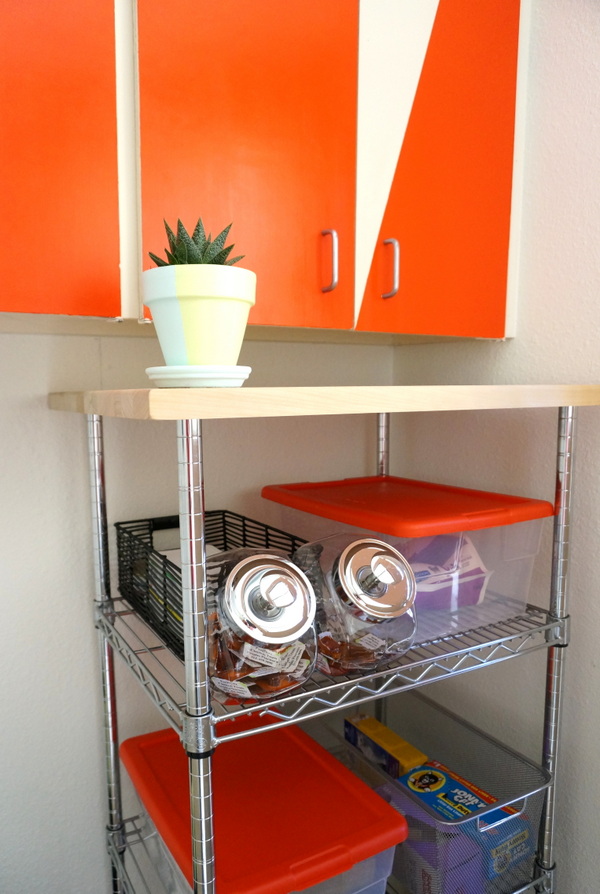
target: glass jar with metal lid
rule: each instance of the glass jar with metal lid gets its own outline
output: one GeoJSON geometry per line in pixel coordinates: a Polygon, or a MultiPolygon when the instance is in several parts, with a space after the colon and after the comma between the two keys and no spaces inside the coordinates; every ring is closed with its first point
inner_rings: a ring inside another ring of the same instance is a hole
{"type": "Polygon", "coordinates": [[[316,656],[316,636],[314,623],[316,604],[314,590],[306,575],[283,554],[273,550],[243,548],[219,554],[207,560],[207,601],[209,613],[209,666],[214,695],[243,701],[271,698],[296,687],[306,680],[312,672],[316,656]]]}
{"type": "Polygon", "coordinates": [[[313,585],[317,596],[316,622],[318,641],[317,667],[325,673],[336,675],[362,670],[371,670],[398,657],[410,648],[417,630],[413,605],[416,593],[416,584],[413,572],[405,557],[392,545],[376,537],[368,536],[358,539],[347,534],[338,534],[300,547],[293,555],[293,560],[305,573],[313,585]]]}

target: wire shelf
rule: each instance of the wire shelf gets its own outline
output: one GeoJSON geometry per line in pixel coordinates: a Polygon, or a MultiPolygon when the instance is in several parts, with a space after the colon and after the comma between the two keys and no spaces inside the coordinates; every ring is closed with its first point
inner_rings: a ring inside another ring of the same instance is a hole
{"type": "MultiPolygon", "coordinates": [[[[154,855],[150,839],[158,834],[154,830],[150,831],[145,825],[143,817],[135,817],[125,820],[123,831],[117,833],[110,831],[106,834],[109,854],[119,880],[121,894],[168,894],[168,890],[160,876],[153,861],[154,855]]],[[[524,894],[544,891],[542,877],[514,890],[510,894],[524,894]]],[[[388,881],[387,894],[406,894],[406,890],[392,877],[388,881]]]]}
{"type": "Polygon", "coordinates": [[[151,838],[158,833],[147,828],[143,817],[135,816],[124,821],[123,829],[116,832],[109,830],[107,834],[107,847],[119,884],[113,888],[123,894],[168,894],[153,861],[153,852],[148,846],[151,838]]]}
{"type": "MultiPolygon", "coordinates": [[[[288,696],[270,702],[226,705],[213,700],[214,743],[257,733],[260,729],[229,732],[223,721],[244,715],[257,714],[271,718],[271,727],[301,722],[350,707],[484,667],[565,642],[566,622],[551,618],[545,610],[528,605],[526,611],[511,618],[461,633],[418,644],[387,669],[361,677],[336,677],[335,681],[318,673],[288,696]]],[[[115,651],[125,662],[168,723],[178,731],[183,729],[185,706],[185,665],[123,599],[116,599],[98,612],[97,626],[115,651]]]]}

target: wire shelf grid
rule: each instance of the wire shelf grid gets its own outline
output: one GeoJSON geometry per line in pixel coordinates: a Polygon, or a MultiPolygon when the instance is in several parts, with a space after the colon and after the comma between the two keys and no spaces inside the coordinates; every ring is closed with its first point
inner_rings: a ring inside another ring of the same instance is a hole
{"type": "MultiPolygon", "coordinates": [[[[119,878],[122,894],[168,894],[168,890],[159,876],[153,863],[153,852],[148,846],[150,838],[157,835],[156,831],[146,829],[143,817],[136,816],[125,820],[123,832],[117,833],[109,831],[107,835],[107,844],[110,857],[119,878]]],[[[543,876],[511,892],[511,894],[524,894],[543,891],[543,876]]],[[[388,883],[387,894],[405,894],[406,890],[392,876],[388,883]]]]}
{"type": "MultiPolygon", "coordinates": [[[[562,643],[565,623],[550,617],[545,610],[529,605],[526,611],[514,617],[463,633],[417,644],[390,667],[362,677],[340,677],[333,684],[330,678],[318,673],[288,696],[273,701],[249,704],[224,704],[213,700],[214,744],[260,731],[247,730],[228,733],[222,721],[243,715],[256,714],[270,717],[273,726],[282,726],[304,721],[446,678],[471,671],[562,643]]],[[[97,625],[105,638],[144,688],[166,721],[179,732],[183,728],[185,708],[185,683],[184,664],[123,599],[116,599],[98,612],[97,625]]]]}

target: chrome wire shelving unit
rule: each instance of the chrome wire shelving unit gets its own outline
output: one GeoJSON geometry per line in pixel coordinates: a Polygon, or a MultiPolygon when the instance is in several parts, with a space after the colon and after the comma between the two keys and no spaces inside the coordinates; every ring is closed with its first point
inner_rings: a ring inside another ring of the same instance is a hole
{"type": "MultiPolygon", "coordinates": [[[[213,844],[211,757],[216,745],[238,735],[227,731],[227,719],[257,711],[267,714],[276,726],[296,723],[545,649],[547,656],[542,764],[554,776],[559,748],[563,674],[568,642],[568,569],[576,406],[600,406],[600,385],[515,385],[507,386],[415,386],[308,388],[158,389],[62,393],[50,396],[50,407],[87,415],[95,581],[96,621],[100,636],[107,788],[107,838],[112,867],[112,894],[161,894],[147,846],[149,841],[143,818],[122,818],[114,655],[119,654],[168,723],[178,731],[188,758],[194,894],[217,894],[213,844]],[[392,667],[358,679],[317,677],[287,697],[259,706],[226,706],[211,700],[206,652],[204,486],[202,451],[202,420],[296,416],[373,414],[378,420],[378,474],[388,474],[389,413],[516,409],[550,407],[558,411],[555,507],[550,601],[548,611],[532,607],[508,620],[418,644],[392,667]],[[103,416],[132,419],[176,420],[179,475],[179,521],[182,561],[184,661],[180,661],[122,599],[111,594],[104,473],[103,416]]],[[[555,783],[546,789],[534,880],[510,894],[555,894],[555,783]]]]}

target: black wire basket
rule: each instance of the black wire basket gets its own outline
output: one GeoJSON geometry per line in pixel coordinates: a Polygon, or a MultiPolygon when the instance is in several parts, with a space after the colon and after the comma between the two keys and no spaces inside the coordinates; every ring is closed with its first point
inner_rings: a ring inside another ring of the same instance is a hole
{"type": "MultiPolygon", "coordinates": [[[[179,657],[183,657],[182,579],[180,566],[166,554],[179,548],[179,517],[174,515],[155,518],[120,522],[115,524],[117,535],[118,569],[119,591],[132,607],[154,630],[179,657]]],[[[205,518],[205,543],[221,551],[243,547],[277,549],[290,555],[306,541],[289,533],[228,510],[207,511],[205,518]]]]}

